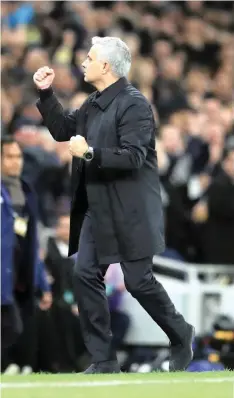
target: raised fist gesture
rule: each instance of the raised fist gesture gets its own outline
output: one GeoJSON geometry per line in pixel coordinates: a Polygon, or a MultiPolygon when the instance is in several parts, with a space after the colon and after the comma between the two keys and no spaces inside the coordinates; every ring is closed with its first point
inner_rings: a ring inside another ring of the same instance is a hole
{"type": "Polygon", "coordinates": [[[33,80],[38,89],[39,89],[43,90],[48,88],[51,86],[54,79],[55,75],[54,71],[47,66],[40,68],[34,73],[33,80]]]}

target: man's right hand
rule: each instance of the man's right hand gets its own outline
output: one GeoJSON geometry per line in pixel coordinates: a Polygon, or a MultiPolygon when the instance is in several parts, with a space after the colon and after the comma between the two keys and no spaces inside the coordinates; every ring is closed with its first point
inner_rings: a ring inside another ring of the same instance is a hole
{"type": "Polygon", "coordinates": [[[47,89],[52,85],[55,75],[54,70],[49,68],[48,66],[44,66],[46,67],[39,68],[35,73],[33,77],[33,80],[38,89],[42,90],[47,89]]]}

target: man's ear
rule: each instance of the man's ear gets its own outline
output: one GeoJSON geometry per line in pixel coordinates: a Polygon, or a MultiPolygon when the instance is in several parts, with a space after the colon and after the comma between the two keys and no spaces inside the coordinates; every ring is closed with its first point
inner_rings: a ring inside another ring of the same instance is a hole
{"type": "Polygon", "coordinates": [[[105,74],[110,71],[110,64],[105,62],[103,66],[103,69],[102,74],[105,74]]]}

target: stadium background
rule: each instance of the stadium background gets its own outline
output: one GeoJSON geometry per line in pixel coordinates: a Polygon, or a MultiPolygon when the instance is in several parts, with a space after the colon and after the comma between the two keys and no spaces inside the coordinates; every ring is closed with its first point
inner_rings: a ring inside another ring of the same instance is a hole
{"type": "MultiPolygon", "coordinates": [[[[73,259],[66,260],[69,219],[71,158],[66,143],[55,143],[45,128],[35,105],[37,93],[32,80],[33,73],[40,67],[46,65],[53,67],[56,75],[53,87],[66,112],[79,107],[93,88],[83,81],[81,65],[93,36],[119,36],[130,46],[133,61],[129,79],[151,102],[158,125],[157,149],[166,227],[167,249],[163,256],[180,262],[206,264],[229,264],[230,272],[214,273],[208,283],[227,287],[233,284],[234,248],[234,200],[233,185],[227,188],[224,176],[220,186],[220,176],[225,175],[223,154],[228,154],[229,167],[233,160],[234,138],[234,106],[233,83],[234,47],[234,13],[233,2],[193,1],[159,1],[73,2],[9,1],[1,3],[1,125],[2,135],[13,135],[23,148],[25,161],[23,175],[36,189],[39,199],[39,224],[41,243],[41,258],[45,262],[53,294],[53,305],[46,315],[40,310],[38,314],[37,337],[35,360],[29,367],[35,370],[44,370],[53,372],[74,371],[81,366],[79,357],[82,344],[74,348],[74,340],[81,339],[77,330],[78,311],[74,303],[70,304],[66,286],[61,286],[66,270],[73,265],[73,259]],[[72,333],[54,325],[69,323],[72,333]],[[61,271],[55,277],[53,266],[61,271]],[[67,322],[67,311],[74,317],[67,322]],[[57,343],[48,350],[54,337],[57,343]],[[43,333],[47,327],[50,333],[43,333]],[[63,335],[68,341],[64,344],[63,335]],[[56,254],[53,244],[57,245],[56,254]]],[[[197,359],[217,364],[220,360],[220,352],[227,351],[230,357],[229,366],[233,366],[233,320],[227,319],[224,327],[217,321],[216,328],[225,328],[232,333],[221,337],[210,346],[211,327],[206,336],[200,336],[197,343],[197,359]]],[[[155,353],[152,347],[136,347],[135,351],[126,357],[125,365],[128,370],[150,369],[141,365],[150,364],[155,360],[155,353]]],[[[131,327],[131,314],[127,314],[123,328],[131,327]]],[[[120,334],[119,342],[122,350],[124,333],[120,334]]],[[[175,275],[169,270],[166,277],[171,278],[175,275]]]]}

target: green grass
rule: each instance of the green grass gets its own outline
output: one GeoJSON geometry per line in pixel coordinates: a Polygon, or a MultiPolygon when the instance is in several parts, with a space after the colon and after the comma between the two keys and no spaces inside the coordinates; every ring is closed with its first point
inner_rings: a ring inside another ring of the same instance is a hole
{"type": "Polygon", "coordinates": [[[2,376],[1,380],[2,384],[2,398],[162,398],[234,398],[234,372],[223,372],[195,373],[175,373],[171,374],[167,373],[141,374],[102,375],[86,376],[78,374],[57,375],[43,374],[37,374],[29,376],[2,376]],[[75,385],[70,384],[75,382],[75,385]]]}

